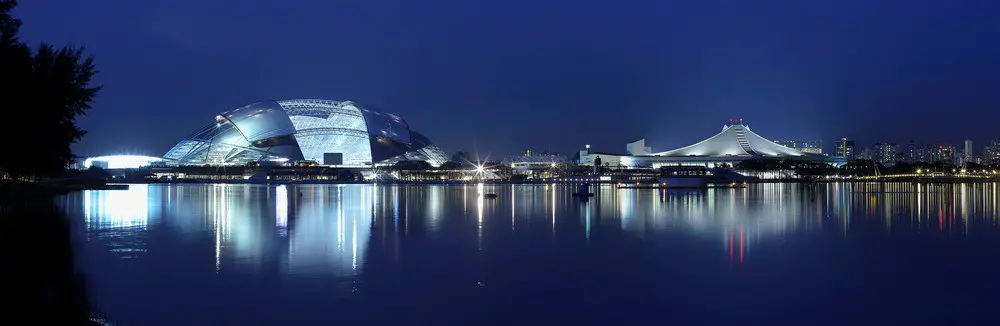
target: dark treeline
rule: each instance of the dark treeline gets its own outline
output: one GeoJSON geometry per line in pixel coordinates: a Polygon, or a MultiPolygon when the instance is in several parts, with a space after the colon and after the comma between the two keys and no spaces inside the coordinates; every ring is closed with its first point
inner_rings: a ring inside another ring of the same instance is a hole
{"type": "Polygon", "coordinates": [[[17,35],[22,22],[10,14],[18,2],[13,0],[0,0],[0,109],[6,116],[0,120],[0,135],[5,147],[0,164],[0,180],[10,180],[33,181],[62,174],[67,165],[73,162],[71,146],[86,133],[75,125],[76,116],[85,114],[101,87],[89,85],[96,72],[93,57],[85,54],[83,47],[66,46],[59,48],[43,42],[34,49],[17,35]]]}
{"type": "Polygon", "coordinates": [[[69,46],[58,48],[43,42],[34,48],[17,36],[21,21],[10,15],[18,2],[11,0],[0,0],[0,110],[4,115],[0,120],[0,139],[6,147],[0,157],[0,258],[3,262],[0,271],[0,292],[5,298],[0,313],[7,325],[69,325],[92,324],[89,303],[83,277],[76,271],[71,233],[71,224],[54,203],[50,192],[37,183],[15,181],[34,181],[60,175],[73,160],[70,146],[85,134],[75,125],[75,118],[87,111],[99,88],[89,85],[96,71],[92,57],[85,55],[82,47],[69,46]]]}

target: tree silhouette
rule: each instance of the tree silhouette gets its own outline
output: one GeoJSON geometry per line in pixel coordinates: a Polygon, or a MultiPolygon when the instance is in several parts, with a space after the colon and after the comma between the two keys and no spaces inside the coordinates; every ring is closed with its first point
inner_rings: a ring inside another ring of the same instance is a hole
{"type": "Polygon", "coordinates": [[[43,43],[35,51],[17,37],[20,20],[12,17],[9,12],[18,4],[13,0],[0,0],[0,72],[0,90],[0,109],[8,116],[0,121],[0,139],[5,140],[5,152],[18,154],[0,161],[0,178],[10,178],[30,181],[61,174],[65,167],[73,161],[71,145],[82,138],[85,132],[76,125],[76,117],[85,114],[99,91],[100,86],[91,86],[91,80],[96,73],[93,57],[85,54],[83,47],[66,46],[58,49],[49,44],[43,43]]]}

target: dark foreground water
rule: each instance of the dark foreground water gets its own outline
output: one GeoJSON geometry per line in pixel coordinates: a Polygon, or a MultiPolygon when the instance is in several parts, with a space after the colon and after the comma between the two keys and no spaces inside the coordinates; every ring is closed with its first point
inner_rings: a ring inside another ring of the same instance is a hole
{"type": "Polygon", "coordinates": [[[248,324],[317,324],[476,325],[480,324],[721,325],[846,325],[899,323],[954,325],[1000,325],[1000,202],[997,184],[942,185],[878,184],[770,185],[691,192],[601,188],[597,197],[586,200],[571,197],[571,187],[559,185],[484,186],[499,198],[483,199],[477,186],[262,185],[133,185],[128,191],[87,191],[58,199],[75,224],[78,263],[86,276],[93,310],[112,322],[137,325],[248,324]]]}

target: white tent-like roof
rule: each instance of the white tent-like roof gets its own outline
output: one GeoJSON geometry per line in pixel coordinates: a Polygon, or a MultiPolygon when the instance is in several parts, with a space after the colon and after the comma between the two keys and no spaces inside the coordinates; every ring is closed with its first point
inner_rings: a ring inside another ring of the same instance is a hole
{"type": "Polygon", "coordinates": [[[791,148],[779,145],[756,134],[747,126],[742,124],[733,124],[724,127],[721,132],[709,138],[695,144],[677,149],[651,154],[657,156],[763,156],[786,157],[801,157],[809,155],[791,148]]]}

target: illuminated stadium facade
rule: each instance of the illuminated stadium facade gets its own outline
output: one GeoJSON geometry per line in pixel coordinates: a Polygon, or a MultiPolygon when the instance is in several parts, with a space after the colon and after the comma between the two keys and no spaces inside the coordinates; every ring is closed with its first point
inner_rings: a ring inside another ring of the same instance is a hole
{"type": "Polygon", "coordinates": [[[184,165],[234,165],[265,161],[314,161],[321,165],[342,166],[364,166],[392,164],[401,160],[421,160],[437,166],[446,161],[448,157],[426,137],[410,129],[407,123],[399,116],[372,110],[354,102],[311,99],[297,99],[280,101],[267,100],[254,103],[218,115],[208,124],[181,141],[167,152],[164,158],[169,162],[184,165]]]}
{"type": "Polygon", "coordinates": [[[601,165],[640,167],[682,166],[693,165],[710,167],[730,166],[748,159],[791,159],[812,162],[823,162],[837,167],[846,163],[846,158],[838,156],[830,156],[819,154],[807,153],[777,144],[762,137],[750,130],[749,126],[740,123],[736,124],[731,123],[724,126],[721,132],[700,142],[677,149],[660,152],[650,152],[644,141],[640,140],[627,145],[629,154],[593,153],[589,148],[580,152],[580,164],[592,166],[597,158],[601,158],[601,165]]]}

